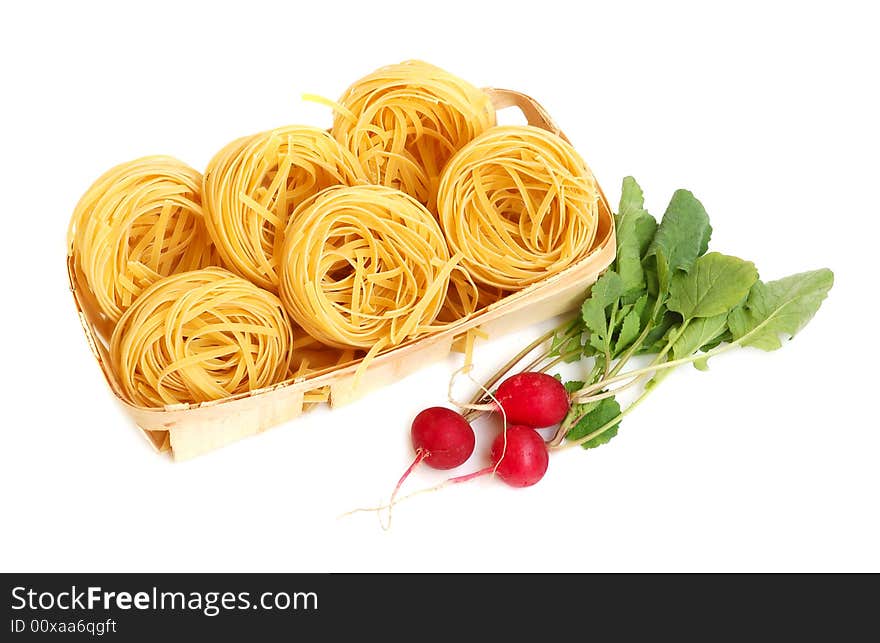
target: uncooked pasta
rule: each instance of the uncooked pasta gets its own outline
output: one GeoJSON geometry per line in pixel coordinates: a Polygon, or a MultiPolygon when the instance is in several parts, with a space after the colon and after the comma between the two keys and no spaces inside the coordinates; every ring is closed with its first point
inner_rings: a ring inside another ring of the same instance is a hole
{"type": "Polygon", "coordinates": [[[217,264],[217,257],[204,224],[201,194],[202,174],[180,161],[169,156],[149,156],[115,166],[99,178],[81,198],[74,211],[68,231],[68,251],[72,254],[76,272],[85,283],[98,309],[110,324],[115,323],[143,290],[163,276],[217,264]]]}
{"type": "Polygon", "coordinates": [[[290,214],[298,204],[327,187],[340,184],[351,185],[365,180],[364,173],[354,156],[335,141],[326,131],[311,126],[287,126],[239,139],[224,147],[209,163],[205,173],[204,186],[206,218],[210,235],[220,252],[226,267],[263,288],[276,292],[278,287],[278,266],[284,231],[290,214]]]}
{"type": "MultiPolygon", "coordinates": [[[[225,437],[249,434],[319,403],[340,404],[357,395],[374,359],[383,365],[374,385],[405,370],[428,353],[419,345],[422,338],[440,354],[448,346],[464,352],[466,368],[473,364],[475,340],[506,325],[499,320],[509,312],[526,317],[530,293],[521,291],[591,256],[601,261],[614,226],[591,172],[539,105],[526,96],[509,90],[481,89],[429,63],[409,61],[381,68],[350,85],[338,102],[314,97],[334,109],[330,130],[294,124],[236,139],[214,154],[203,174],[172,157],[150,156],[114,167],[94,183],[76,207],[68,232],[68,272],[82,323],[112,389],[158,445],[191,455],[215,426],[225,437]],[[544,125],[556,134],[531,126],[496,126],[495,108],[518,106],[528,122],[544,125]],[[258,400],[249,394],[273,391],[258,400]]],[[[552,280],[544,290],[534,289],[536,316],[557,308],[552,280]]],[[[588,270],[570,273],[573,281],[588,270]]]]}
{"type": "Polygon", "coordinates": [[[439,219],[451,251],[462,255],[462,265],[481,286],[506,290],[517,290],[561,271],[586,256],[592,250],[598,227],[598,188],[591,172],[572,146],[556,135],[533,126],[504,126],[491,129],[461,149],[450,161],[444,171],[438,194],[439,219]]]}
{"type": "Polygon", "coordinates": [[[399,189],[414,197],[434,213],[439,178],[448,159],[464,145],[495,124],[495,113],[490,98],[484,92],[463,80],[435,66],[419,61],[409,61],[384,67],[353,83],[336,104],[332,133],[337,140],[354,153],[366,171],[371,182],[399,189]]]}
{"type": "Polygon", "coordinates": [[[293,345],[292,327],[277,296],[221,268],[207,268],[166,277],[149,287],[126,312],[115,327],[110,343],[110,358],[125,399],[135,405],[154,408],[172,404],[210,401],[260,389],[288,379],[293,345]]]}
{"type": "Polygon", "coordinates": [[[451,271],[458,260],[450,257],[439,226],[431,213],[412,197],[388,187],[365,185],[328,189],[300,206],[290,218],[282,258],[281,298],[290,315],[308,334],[329,345],[369,349],[374,353],[427,330],[443,305],[451,271]]]}

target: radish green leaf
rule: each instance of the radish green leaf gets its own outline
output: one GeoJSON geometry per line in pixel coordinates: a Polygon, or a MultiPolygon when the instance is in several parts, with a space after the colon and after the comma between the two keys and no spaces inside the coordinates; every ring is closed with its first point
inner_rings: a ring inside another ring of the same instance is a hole
{"type": "Polygon", "coordinates": [[[711,317],[725,313],[744,300],[753,284],[757,281],[758,273],[753,263],[734,257],[714,252],[703,256],[696,260],[690,272],[673,274],[670,284],[670,293],[667,305],[669,309],[682,315],[685,320],[696,318],[711,317]]]}

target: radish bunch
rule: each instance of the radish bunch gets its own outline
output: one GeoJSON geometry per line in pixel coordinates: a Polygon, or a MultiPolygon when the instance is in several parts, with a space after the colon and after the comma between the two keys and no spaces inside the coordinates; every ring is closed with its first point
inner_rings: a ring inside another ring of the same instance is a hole
{"type": "Polygon", "coordinates": [[[672,370],[690,364],[705,371],[708,360],[741,346],[775,351],[801,331],[816,313],[833,285],[834,275],[828,268],[804,272],[773,281],[762,281],[753,263],[736,257],[708,251],[712,228],[703,205],[687,190],[677,190],[659,223],[645,208],[642,190],[631,176],[623,181],[619,211],[615,216],[616,260],[593,284],[578,313],[534,340],[480,386],[481,394],[459,407],[463,414],[444,408],[427,409],[418,415],[411,429],[416,458],[399,483],[421,462],[438,469],[454,468],[470,459],[476,442],[468,420],[488,411],[503,416],[503,428],[491,444],[488,467],[446,480],[440,487],[492,473],[512,487],[529,487],[542,479],[548,467],[549,451],[578,447],[593,449],[613,439],[623,418],[639,405],[672,370]],[[546,373],[559,363],[581,363],[583,379],[563,383],[546,373]],[[618,395],[633,387],[640,392],[623,408],[618,395]],[[646,366],[625,368],[636,356],[650,356],[646,366]],[[536,429],[559,425],[547,443],[536,429]]]}

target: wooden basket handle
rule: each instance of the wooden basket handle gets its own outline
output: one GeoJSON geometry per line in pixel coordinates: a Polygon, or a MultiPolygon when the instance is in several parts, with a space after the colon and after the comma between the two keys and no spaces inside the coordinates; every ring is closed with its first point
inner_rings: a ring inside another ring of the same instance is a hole
{"type": "Polygon", "coordinates": [[[497,88],[484,88],[483,90],[489,97],[496,111],[507,107],[517,107],[525,117],[528,124],[547,130],[559,136],[564,140],[571,143],[565,135],[554,122],[542,105],[528,95],[512,90],[497,88]]]}
{"type": "MultiPolygon", "coordinates": [[[[525,117],[529,125],[539,127],[555,134],[571,145],[571,142],[561,129],[557,126],[543,106],[526,94],[513,90],[494,88],[482,88],[489,97],[496,110],[512,107],[518,108],[525,117]]],[[[598,190],[602,207],[609,213],[613,212],[605,195],[601,188],[597,183],[598,190]]]]}

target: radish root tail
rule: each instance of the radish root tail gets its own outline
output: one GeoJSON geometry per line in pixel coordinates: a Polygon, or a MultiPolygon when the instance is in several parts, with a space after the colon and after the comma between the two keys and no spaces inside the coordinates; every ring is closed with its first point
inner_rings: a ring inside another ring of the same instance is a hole
{"type": "Polygon", "coordinates": [[[380,512],[388,510],[401,503],[408,500],[421,495],[438,491],[450,485],[466,482],[481,476],[494,473],[494,466],[489,466],[472,473],[450,478],[436,485],[418,490],[396,499],[392,502],[382,505],[371,507],[364,507],[351,510],[339,515],[338,520],[357,513],[374,512],[380,512]]]}
{"type": "MultiPolygon", "coordinates": [[[[387,523],[382,524],[382,528],[387,531],[391,527],[392,517],[392,510],[395,503],[395,499],[400,489],[406,480],[416,467],[430,454],[429,451],[421,448],[417,450],[415,458],[411,464],[402,475],[398,481],[390,497],[388,504],[387,519],[387,523]]],[[[381,516],[380,521],[381,524],[381,516]]]]}

